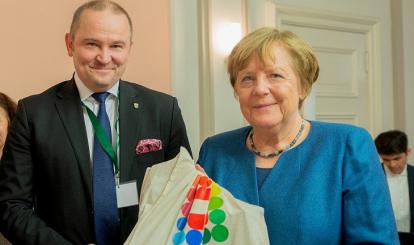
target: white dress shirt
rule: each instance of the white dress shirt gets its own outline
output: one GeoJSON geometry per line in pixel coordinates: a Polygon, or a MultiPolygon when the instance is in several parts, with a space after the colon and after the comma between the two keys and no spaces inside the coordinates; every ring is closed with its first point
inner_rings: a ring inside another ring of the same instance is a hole
{"type": "MultiPolygon", "coordinates": [[[[112,144],[115,150],[118,135],[117,132],[117,126],[116,126],[118,119],[118,108],[119,100],[118,96],[119,80],[106,92],[110,93],[105,102],[106,108],[107,113],[110,121],[112,137],[112,144]]],[[[99,108],[99,103],[91,96],[94,92],[85,86],[76,73],[75,74],[74,79],[79,92],[80,98],[83,103],[91,110],[97,115],[99,108]]],[[[88,141],[89,150],[91,165],[92,167],[93,157],[94,131],[92,124],[87,113],[87,109],[83,108],[83,112],[88,141]]],[[[119,160],[119,149],[117,149],[118,158],[119,160]]]]}
{"type": "Polygon", "coordinates": [[[388,169],[385,164],[384,167],[391,196],[392,205],[397,225],[398,232],[410,232],[410,205],[409,192],[407,172],[407,165],[401,174],[394,174],[388,169]]]}

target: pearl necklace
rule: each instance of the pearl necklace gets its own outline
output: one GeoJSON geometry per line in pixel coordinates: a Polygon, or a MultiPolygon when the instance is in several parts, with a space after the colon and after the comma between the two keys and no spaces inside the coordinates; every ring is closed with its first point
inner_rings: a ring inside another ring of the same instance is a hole
{"type": "Polygon", "coordinates": [[[249,137],[251,145],[251,151],[257,155],[258,156],[264,158],[270,158],[278,156],[285,151],[286,151],[292,148],[295,144],[301,135],[304,129],[304,120],[302,120],[300,129],[299,130],[292,142],[283,149],[281,150],[276,151],[272,153],[264,153],[260,151],[257,150],[253,140],[253,129],[252,129],[250,134],[249,137]]]}

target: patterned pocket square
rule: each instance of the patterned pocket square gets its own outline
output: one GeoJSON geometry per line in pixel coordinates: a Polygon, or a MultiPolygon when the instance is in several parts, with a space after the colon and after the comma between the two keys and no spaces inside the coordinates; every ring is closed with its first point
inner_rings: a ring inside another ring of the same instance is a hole
{"type": "Polygon", "coordinates": [[[140,140],[137,145],[135,151],[136,149],[136,154],[138,155],[154,151],[157,151],[162,149],[162,144],[161,140],[157,139],[143,139],[145,140],[140,140]]]}

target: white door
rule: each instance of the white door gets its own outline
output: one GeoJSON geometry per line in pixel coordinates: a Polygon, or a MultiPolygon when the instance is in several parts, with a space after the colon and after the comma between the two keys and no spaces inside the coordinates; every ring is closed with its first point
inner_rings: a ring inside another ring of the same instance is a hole
{"type": "MultiPolygon", "coordinates": [[[[312,11],[296,8],[284,8],[279,6],[276,11],[277,23],[280,29],[292,31],[308,41],[314,49],[320,65],[320,73],[319,78],[313,87],[315,96],[309,99],[314,99],[314,116],[315,120],[354,124],[365,128],[372,132],[374,128],[375,119],[374,102],[375,95],[371,94],[374,89],[373,70],[370,64],[373,55],[371,51],[373,44],[373,39],[376,23],[369,19],[345,17],[337,14],[328,15],[319,11],[312,11]]],[[[309,102],[305,106],[304,111],[308,110],[309,102]]]]}

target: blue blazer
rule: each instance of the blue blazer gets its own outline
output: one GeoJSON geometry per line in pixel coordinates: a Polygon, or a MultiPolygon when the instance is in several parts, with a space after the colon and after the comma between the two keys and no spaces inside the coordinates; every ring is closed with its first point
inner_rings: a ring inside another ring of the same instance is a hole
{"type": "Polygon", "coordinates": [[[358,243],[377,244],[399,244],[388,188],[371,136],[363,129],[352,126],[312,121],[309,135],[300,145],[282,154],[259,190],[257,186],[255,156],[244,144],[251,127],[247,127],[217,135],[205,140],[200,151],[198,162],[203,166],[207,174],[219,184],[226,188],[237,198],[252,204],[259,205],[264,208],[269,237],[271,244],[310,244],[354,244],[358,243]]]}

